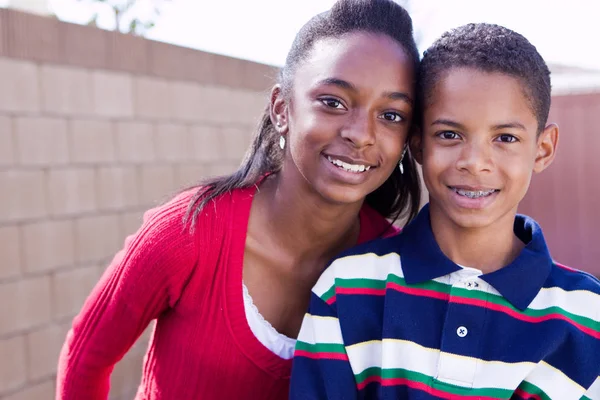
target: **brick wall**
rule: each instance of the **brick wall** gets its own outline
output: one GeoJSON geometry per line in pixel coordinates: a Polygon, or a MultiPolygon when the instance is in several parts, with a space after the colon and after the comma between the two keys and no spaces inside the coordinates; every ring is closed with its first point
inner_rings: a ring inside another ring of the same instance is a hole
{"type": "MultiPolygon", "coordinates": [[[[73,317],[115,252],[121,247],[125,236],[138,228],[143,211],[180,189],[206,176],[232,171],[238,164],[267,99],[267,94],[276,72],[272,67],[81,26],[0,8],[0,305],[0,400],[41,400],[53,398],[57,356],[73,317]]],[[[131,399],[137,386],[147,333],[113,372],[111,399],[131,399]]]]}

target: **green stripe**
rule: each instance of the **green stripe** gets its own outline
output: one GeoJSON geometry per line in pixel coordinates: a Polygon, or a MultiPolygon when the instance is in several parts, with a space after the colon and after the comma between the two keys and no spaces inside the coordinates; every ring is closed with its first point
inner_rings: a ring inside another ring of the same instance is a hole
{"type": "Polygon", "coordinates": [[[335,291],[336,285],[334,285],[320,296],[320,298],[325,302],[329,301],[329,299],[335,296],[335,291]]]}
{"type": "Polygon", "coordinates": [[[315,344],[311,344],[301,341],[297,341],[296,346],[296,350],[301,350],[306,351],[312,353],[335,353],[346,354],[345,348],[343,344],[325,344],[321,343],[315,344]]]}
{"type": "Polygon", "coordinates": [[[523,381],[519,386],[518,388],[526,392],[531,395],[537,395],[543,400],[552,400],[544,391],[535,385],[526,381],[523,381]]]}
{"type": "Polygon", "coordinates": [[[382,369],[378,367],[373,367],[365,370],[359,374],[355,375],[356,380],[358,384],[363,382],[370,377],[379,376],[384,379],[396,379],[400,378],[426,385],[430,387],[450,394],[464,396],[478,396],[504,399],[508,399],[514,394],[512,390],[493,388],[481,388],[479,389],[467,388],[445,383],[439,381],[435,381],[433,377],[420,373],[404,369],[382,369]]]}
{"type": "MultiPolygon", "coordinates": [[[[336,279],[336,287],[349,288],[385,289],[387,282],[392,282],[404,287],[416,289],[432,290],[436,292],[463,298],[480,300],[502,306],[520,314],[532,317],[543,317],[550,314],[560,314],[575,322],[593,330],[600,332],[600,323],[592,319],[569,312],[559,307],[554,306],[539,310],[527,308],[524,312],[516,308],[502,296],[475,290],[471,290],[460,288],[454,288],[450,285],[434,281],[428,281],[421,283],[410,285],[402,278],[396,275],[390,274],[386,281],[382,280],[364,279],[336,279]]],[[[322,298],[325,300],[330,297],[324,297],[330,293],[335,293],[335,287],[332,287],[322,298]]]]}

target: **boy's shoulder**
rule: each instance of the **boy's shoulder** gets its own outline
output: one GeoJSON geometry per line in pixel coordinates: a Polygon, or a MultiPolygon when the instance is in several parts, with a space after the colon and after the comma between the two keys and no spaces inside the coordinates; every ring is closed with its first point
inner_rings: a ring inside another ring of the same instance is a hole
{"type": "Polygon", "coordinates": [[[346,280],[359,279],[380,280],[384,280],[389,273],[398,273],[400,269],[399,255],[398,250],[403,239],[403,233],[394,236],[374,239],[355,246],[341,253],[332,260],[321,275],[317,283],[313,288],[313,293],[327,301],[333,297],[339,279],[346,280]]]}
{"type": "Polygon", "coordinates": [[[597,295],[597,301],[600,301],[600,280],[591,274],[562,264],[555,261],[554,263],[546,286],[554,287],[558,287],[568,292],[575,291],[585,291],[593,293],[597,295]]]}

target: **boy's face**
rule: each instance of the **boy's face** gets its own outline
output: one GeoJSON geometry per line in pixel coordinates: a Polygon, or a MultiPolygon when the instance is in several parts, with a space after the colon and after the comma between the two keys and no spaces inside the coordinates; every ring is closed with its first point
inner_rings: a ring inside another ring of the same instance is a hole
{"type": "Polygon", "coordinates": [[[471,68],[457,68],[449,71],[437,84],[425,108],[421,136],[416,135],[412,143],[414,154],[423,167],[423,175],[430,197],[430,211],[437,218],[442,218],[460,228],[480,228],[497,225],[503,220],[511,229],[518,204],[526,194],[533,172],[539,172],[549,165],[554,157],[558,134],[556,125],[550,125],[537,136],[538,124],[529,102],[518,79],[502,73],[489,73],[471,68]]]}

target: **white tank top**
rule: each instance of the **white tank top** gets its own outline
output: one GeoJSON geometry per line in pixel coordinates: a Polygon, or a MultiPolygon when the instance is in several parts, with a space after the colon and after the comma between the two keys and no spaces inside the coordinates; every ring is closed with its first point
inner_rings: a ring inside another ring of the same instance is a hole
{"type": "Polygon", "coordinates": [[[292,359],[296,342],[296,340],[288,337],[280,333],[267,321],[264,318],[254,304],[252,299],[245,284],[242,282],[245,313],[250,328],[255,337],[270,351],[284,359],[292,359]]]}

